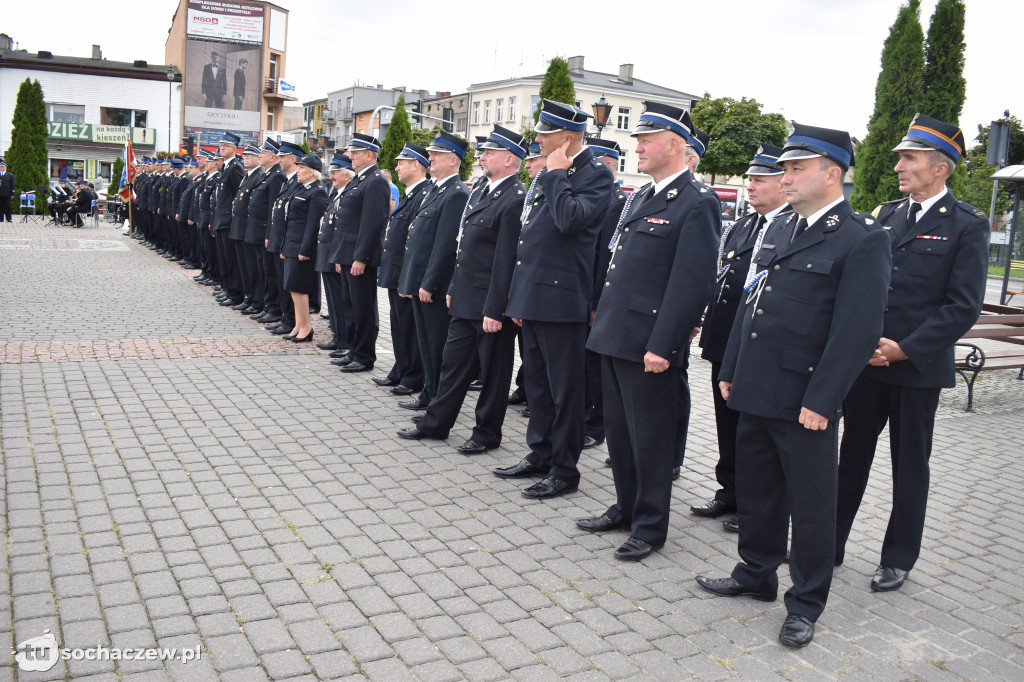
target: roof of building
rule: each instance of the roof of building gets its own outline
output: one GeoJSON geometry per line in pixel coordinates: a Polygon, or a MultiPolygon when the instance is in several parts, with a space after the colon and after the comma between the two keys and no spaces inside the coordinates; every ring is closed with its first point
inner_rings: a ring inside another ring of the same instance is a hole
{"type": "MultiPolygon", "coordinates": [[[[0,47],[0,67],[32,69],[36,70],[127,78],[167,81],[167,65],[148,64],[145,60],[139,60],[133,63],[116,61],[101,58],[79,57],[55,55],[47,51],[31,52],[24,50],[13,50],[0,47]]],[[[174,82],[181,82],[181,72],[177,67],[171,66],[174,82]]]]}
{"type": "MultiPolygon", "coordinates": [[[[597,91],[606,88],[611,89],[632,91],[638,96],[667,97],[685,100],[699,99],[699,96],[661,86],[639,79],[634,78],[629,81],[620,79],[619,75],[587,70],[577,71],[569,74],[574,84],[586,86],[588,90],[597,91]]],[[[470,88],[480,88],[519,81],[543,81],[544,74],[472,84],[470,88]]]]}

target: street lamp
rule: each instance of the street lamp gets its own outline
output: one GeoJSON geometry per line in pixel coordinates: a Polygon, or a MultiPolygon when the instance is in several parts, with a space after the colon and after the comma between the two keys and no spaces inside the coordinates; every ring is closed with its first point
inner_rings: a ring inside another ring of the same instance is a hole
{"type": "Polygon", "coordinates": [[[598,102],[593,103],[592,106],[595,120],[595,124],[598,130],[598,137],[600,137],[602,131],[608,122],[612,106],[605,98],[603,93],[598,102]]]}
{"type": "Polygon", "coordinates": [[[171,121],[172,99],[172,85],[174,77],[174,67],[168,64],[166,72],[166,76],[168,80],[168,138],[167,142],[168,146],[168,153],[171,153],[171,121]]]}

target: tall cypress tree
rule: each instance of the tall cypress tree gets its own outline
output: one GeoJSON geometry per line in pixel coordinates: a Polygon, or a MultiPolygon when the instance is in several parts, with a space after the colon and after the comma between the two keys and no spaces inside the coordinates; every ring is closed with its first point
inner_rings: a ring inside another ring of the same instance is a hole
{"type": "Polygon", "coordinates": [[[398,181],[397,175],[394,171],[396,165],[395,158],[401,151],[405,143],[411,139],[411,128],[409,115],[405,108],[406,103],[404,93],[402,93],[397,101],[393,115],[384,138],[381,142],[381,148],[378,158],[379,168],[391,170],[392,182],[399,187],[400,192],[404,194],[405,186],[398,181]]]}
{"type": "MultiPolygon", "coordinates": [[[[37,185],[48,185],[47,146],[48,127],[42,89],[38,80],[33,82],[27,78],[19,88],[12,122],[11,145],[6,158],[10,171],[14,175],[17,193],[37,190],[37,185]]],[[[45,212],[45,196],[37,196],[36,212],[45,212]]]]}
{"type": "Polygon", "coordinates": [[[855,187],[851,199],[854,209],[870,211],[879,203],[901,197],[897,177],[893,170],[896,158],[892,150],[904,136],[911,120],[920,109],[923,97],[924,37],[919,18],[920,0],[908,0],[907,4],[901,6],[896,19],[884,44],[881,59],[881,69],[876,85],[874,110],[869,123],[867,136],[856,153],[855,187]]]}
{"type": "MultiPolygon", "coordinates": [[[[570,75],[567,61],[560,57],[555,57],[550,62],[542,82],[539,93],[541,100],[546,99],[553,101],[574,105],[576,99],[574,85],[570,75]]],[[[535,124],[539,119],[542,102],[538,101],[534,114],[535,124]]]]}
{"type": "MultiPolygon", "coordinates": [[[[964,37],[966,8],[963,0],[939,0],[931,19],[925,44],[924,97],[920,112],[953,125],[958,125],[966,92],[966,80],[963,75],[965,42],[964,37]]],[[[966,188],[967,176],[965,165],[960,163],[948,183],[954,194],[961,195],[966,188]]]]}

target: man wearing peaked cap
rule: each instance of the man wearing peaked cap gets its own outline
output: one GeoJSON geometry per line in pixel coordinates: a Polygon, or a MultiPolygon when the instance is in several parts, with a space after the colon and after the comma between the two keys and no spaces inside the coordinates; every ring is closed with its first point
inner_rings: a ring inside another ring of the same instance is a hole
{"type": "Polygon", "coordinates": [[[718,377],[728,340],[740,303],[746,296],[743,290],[750,268],[751,259],[768,225],[778,216],[791,213],[782,185],[783,170],[776,164],[783,149],[769,144],[761,144],[747,169],[747,194],[752,211],[722,232],[718,254],[717,285],[708,304],[700,339],[702,358],[710,362],[719,454],[715,472],[720,488],[711,501],[690,507],[691,512],[700,517],[716,518],[725,514],[732,515],[725,522],[727,530],[738,531],[738,522],[735,518],[736,504],[735,468],[736,464],[736,428],[740,414],[729,408],[718,389],[718,377]]]}
{"type": "Polygon", "coordinates": [[[988,258],[988,224],[983,212],[955,198],[945,185],[964,151],[964,134],[955,126],[918,113],[900,144],[895,147],[900,159],[896,165],[900,191],[910,196],[878,207],[877,219],[891,237],[892,273],[883,329],[874,354],[847,396],[843,441],[840,449],[836,552],[837,561],[843,560],[846,542],[866,487],[879,433],[889,424],[893,487],[892,509],[882,545],[880,564],[871,583],[872,591],[889,591],[901,587],[920,554],[929,485],[929,463],[935,414],[941,389],[954,386],[954,345],[978,318],[984,298],[988,258]]]}
{"type": "Polygon", "coordinates": [[[284,287],[284,261],[281,257],[287,226],[287,213],[286,208],[293,196],[303,188],[297,177],[297,163],[304,155],[302,148],[290,142],[281,141],[278,151],[278,162],[285,177],[272,201],[267,230],[266,249],[273,263],[277,301],[280,311],[279,319],[273,324],[276,315],[264,320],[268,330],[275,335],[290,335],[295,326],[296,317],[293,300],[290,294],[284,287]]]}
{"type": "Polygon", "coordinates": [[[337,226],[338,207],[343,193],[354,174],[351,161],[342,150],[337,150],[329,165],[328,174],[331,188],[328,197],[328,205],[321,219],[318,240],[315,270],[320,273],[328,303],[329,321],[332,337],[328,341],[315,344],[319,349],[334,352],[340,351],[351,352],[351,314],[347,309],[348,305],[343,294],[342,276],[330,260],[330,252],[337,226]]]}
{"type": "Polygon", "coordinates": [[[516,177],[528,147],[521,135],[498,125],[479,147],[485,180],[472,190],[462,213],[458,236],[457,264],[445,296],[451,319],[443,352],[438,391],[417,425],[397,432],[402,438],[446,438],[456,421],[477,367],[483,382],[476,408],[476,423],[471,436],[458,450],[465,455],[478,454],[498,447],[502,439],[501,430],[506,411],[506,398],[513,370],[516,327],[504,314],[517,248],[525,189],[516,177]]]}
{"type": "Polygon", "coordinates": [[[460,218],[465,208],[468,193],[459,176],[459,168],[468,148],[468,142],[442,129],[426,149],[433,186],[423,199],[409,227],[405,254],[399,279],[398,295],[411,298],[420,357],[424,372],[424,388],[417,398],[398,403],[401,407],[414,410],[425,409],[438,392],[444,344],[448,334],[449,316],[445,298],[454,271],[460,218]]]}
{"type": "Polygon", "coordinates": [[[230,237],[232,203],[245,174],[243,163],[236,155],[240,137],[232,133],[225,132],[219,142],[219,152],[224,160],[219,177],[212,222],[219,263],[222,270],[222,288],[218,302],[223,306],[229,307],[241,304],[244,298],[243,286],[236,253],[236,243],[230,237]]]}
{"type": "Polygon", "coordinates": [[[378,286],[387,291],[390,313],[390,332],[395,360],[388,374],[371,378],[377,386],[390,387],[392,395],[403,396],[422,390],[424,382],[423,368],[420,358],[412,300],[398,294],[399,281],[406,252],[406,244],[409,227],[431,185],[426,176],[429,160],[426,148],[411,142],[406,142],[402,150],[395,158],[395,170],[398,180],[406,187],[405,195],[396,206],[388,221],[381,262],[378,286]]]}
{"type": "Polygon", "coordinates": [[[794,583],[785,596],[787,615],[778,638],[783,644],[798,647],[808,644],[827,600],[835,561],[837,452],[836,429],[845,396],[878,343],[889,280],[888,234],[869,216],[854,212],[843,196],[843,179],[854,160],[852,140],[846,132],[797,124],[778,161],[784,172],[782,184],[794,214],[773,221],[753,258],[756,270],[731,332],[719,374],[719,387],[730,408],[741,413],[737,427],[736,476],[740,559],[729,578],[696,577],[702,589],[728,597],[747,595],[763,601],[775,601],[778,587],[777,569],[786,558],[787,528],[792,517],[791,575],[794,583]]]}
{"type": "Polygon", "coordinates": [[[258,251],[245,242],[245,234],[248,227],[248,216],[252,192],[262,179],[263,171],[260,165],[259,157],[261,150],[258,146],[249,144],[243,149],[242,160],[245,175],[239,186],[233,201],[229,237],[233,241],[237,264],[242,284],[243,296],[242,302],[232,307],[245,315],[254,315],[262,311],[263,294],[257,262],[260,257],[258,251]]]}
{"type": "Polygon", "coordinates": [[[493,470],[498,477],[517,478],[539,474],[544,478],[521,492],[528,499],[545,499],[577,491],[580,476],[577,465],[584,441],[585,387],[585,343],[590,316],[596,242],[612,198],[610,170],[583,144],[588,114],[570,105],[544,100],[536,129],[538,145],[547,157],[546,167],[532,181],[521,217],[523,225],[506,314],[523,327],[523,368],[526,393],[531,412],[526,439],[531,452],[517,464],[493,470]]]}
{"type": "Polygon", "coordinates": [[[246,244],[257,256],[256,262],[259,280],[257,284],[257,304],[262,311],[252,317],[260,323],[276,323],[280,321],[282,312],[279,301],[279,288],[274,260],[280,260],[276,255],[267,251],[268,230],[273,204],[286,178],[285,174],[281,169],[278,159],[279,146],[268,137],[261,148],[259,158],[262,174],[250,193],[248,216],[244,240],[246,244]]]}
{"type": "MultiPolygon", "coordinates": [[[[612,182],[611,191],[614,196],[602,225],[595,248],[595,261],[591,299],[592,316],[596,311],[604,286],[604,282],[611,256],[608,246],[627,198],[616,179],[619,160],[621,155],[621,147],[617,142],[598,138],[587,138],[587,144],[597,158],[608,166],[612,174],[612,182]]],[[[585,353],[586,393],[585,398],[584,449],[594,448],[604,442],[605,438],[602,386],[601,355],[587,349],[585,353]]]]}
{"type": "Polygon", "coordinates": [[[336,225],[330,257],[342,279],[341,295],[346,306],[346,314],[351,313],[351,353],[341,368],[341,372],[352,373],[372,370],[376,359],[375,346],[378,333],[377,312],[377,269],[380,264],[385,229],[390,210],[390,184],[380,171],[376,162],[381,143],[373,136],[356,133],[350,141],[346,151],[356,175],[349,183],[340,200],[336,215],[336,225]]]}
{"type": "Polygon", "coordinates": [[[687,145],[693,138],[693,128],[686,110],[648,101],[634,133],[639,170],[652,178],[652,183],[634,193],[623,210],[609,244],[611,259],[587,348],[602,355],[603,395],[607,440],[616,491],[616,502],[601,516],[577,521],[578,528],[591,532],[626,530],[630,537],[614,552],[616,559],[638,561],[663,546],[667,538],[672,485],[671,472],[680,447],[678,419],[681,374],[691,330],[696,326],[713,286],[720,205],[714,193],[701,193],[692,182],[685,158],[687,145]]]}

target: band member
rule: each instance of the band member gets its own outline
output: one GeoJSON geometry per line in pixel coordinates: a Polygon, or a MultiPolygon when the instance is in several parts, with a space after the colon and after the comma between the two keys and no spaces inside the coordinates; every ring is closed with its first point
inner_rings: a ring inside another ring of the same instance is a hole
{"type": "Polygon", "coordinates": [[[843,179],[854,160],[852,140],[846,132],[797,124],[779,159],[787,200],[796,213],[772,223],[753,259],[758,271],[738,312],[719,374],[720,389],[730,408],[738,411],[736,479],[740,559],[729,578],[696,577],[703,589],[722,596],[750,595],[759,600],[775,601],[778,587],[777,570],[786,557],[788,518],[792,517],[791,573],[793,584],[784,597],[788,614],[779,634],[781,643],[799,648],[812,641],[815,623],[824,609],[832,577],[836,535],[835,517],[837,467],[836,422],[842,413],[842,401],[880,339],[890,268],[888,236],[870,216],[854,212],[843,196],[843,179]]]}
{"type": "Polygon", "coordinates": [[[987,275],[989,228],[983,212],[957,199],[945,186],[964,150],[964,134],[956,126],[918,114],[897,148],[899,189],[910,197],[882,205],[876,210],[878,221],[891,237],[892,273],[883,329],[874,354],[846,398],[843,441],[840,451],[836,551],[837,564],[844,559],[846,542],[868,481],[878,436],[888,422],[892,465],[892,508],[882,547],[880,564],[870,584],[873,592],[899,589],[919,556],[926,512],[933,425],[941,389],[955,386],[954,345],[978,318],[984,298],[987,275]]]}
{"type": "Polygon", "coordinates": [[[699,191],[686,164],[687,145],[697,139],[687,110],[648,100],[634,133],[639,170],[653,179],[626,204],[610,242],[611,259],[587,348],[601,355],[606,430],[617,501],[600,517],[578,520],[577,527],[592,532],[626,528],[631,535],[613,555],[620,560],[641,560],[664,545],[667,537],[672,486],[671,472],[679,449],[678,396],[681,384],[680,373],[691,331],[703,310],[713,286],[721,206],[714,193],[699,191]]]}

